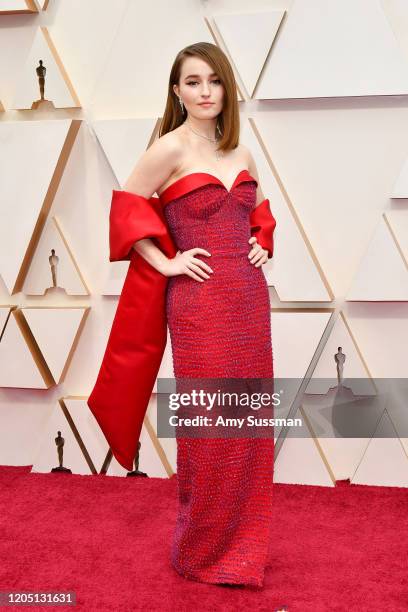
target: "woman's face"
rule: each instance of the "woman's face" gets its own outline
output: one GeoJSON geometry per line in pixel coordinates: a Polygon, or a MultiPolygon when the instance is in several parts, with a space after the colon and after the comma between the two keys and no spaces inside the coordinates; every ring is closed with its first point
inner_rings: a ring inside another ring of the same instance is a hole
{"type": "Polygon", "coordinates": [[[181,97],[188,114],[198,119],[211,119],[216,117],[222,110],[223,104],[224,88],[217,75],[213,73],[212,67],[199,57],[188,57],[183,61],[181,71],[179,86],[173,85],[174,92],[181,97]],[[211,102],[208,106],[202,105],[203,102],[211,102]]]}

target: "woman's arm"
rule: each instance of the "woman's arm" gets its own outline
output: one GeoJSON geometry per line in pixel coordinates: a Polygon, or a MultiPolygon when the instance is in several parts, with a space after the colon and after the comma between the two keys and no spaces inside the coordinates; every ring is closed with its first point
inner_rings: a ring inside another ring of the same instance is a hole
{"type": "MultiPolygon", "coordinates": [[[[156,140],[139,159],[131,174],[124,185],[124,190],[148,199],[154,195],[157,191],[168,179],[177,168],[180,156],[180,149],[176,140],[165,136],[156,140]]],[[[161,273],[165,273],[168,262],[168,258],[164,254],[154,243],[151,238],[144,238],[134,243],[133,248],[151,265],[161,273]]]]}
{"type": "Polygon", "coordinates": [[[115,193],[110,216],[110,227],[111,261],[115,261],[125,258],[129,258],[129,250],[134,249],[153,267],[163,275],[170,276],[185,274],[200,282],[208,279],[213,271],[208,264],[196,257],[196,255],[212,256],[209,252],[202,248],[196,247],[183,252],[178,251],[174,257],[169,257],[154,243],[149,234],[156,236],[166,230],[164,221],[158,213],[151,206],[149,200],[178,168],[182,155],[182,150],[177,140],[170,133],[155,141],[153,145],[142,155],[124,186],[124,191],[115,193]],[[143,220],[148,222],[144,227],[143,220]],[[138,236],[138,240],[133,241],[138,236]]]}

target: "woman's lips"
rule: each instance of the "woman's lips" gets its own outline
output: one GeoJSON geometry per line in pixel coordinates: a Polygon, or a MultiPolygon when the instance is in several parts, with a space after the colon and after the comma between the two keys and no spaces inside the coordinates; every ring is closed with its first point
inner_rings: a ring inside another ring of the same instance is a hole
{"type": "Polygon", "coordinates": [[[213,103],[202,103],[198,105],[202,106],[207,107],[214,105],[213,104],[213,103]]]}

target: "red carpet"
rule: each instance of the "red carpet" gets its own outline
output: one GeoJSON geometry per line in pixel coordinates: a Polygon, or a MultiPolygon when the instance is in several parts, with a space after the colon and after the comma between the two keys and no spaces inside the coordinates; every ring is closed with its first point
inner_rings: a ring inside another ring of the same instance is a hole
{"type": "Polygon", "coordinates": [[[248,608],[272,612],[281,607],[293,612],[408,611],[408,489],[340,484],[335,488],[291,485],[274,485],[276,541],[272,566],[267,569],[264,589],[219,587],[186,580],[173,571],[169,561],[169,547],[176,511],[176,479],[146,479],[30,473],[31,467],[0,467],[0,517],[1,531],[0,590],[74,590],[77,596],[77,607],[35,607],[34,610],[134,611],[234,610],[248,608]]]}

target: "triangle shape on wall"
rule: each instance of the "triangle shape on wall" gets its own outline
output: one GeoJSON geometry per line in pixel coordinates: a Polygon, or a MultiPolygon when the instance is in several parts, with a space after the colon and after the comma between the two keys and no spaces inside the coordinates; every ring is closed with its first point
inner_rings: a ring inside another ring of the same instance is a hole
{"type": "Polygon", "coordinates": [[[383,215],[373,235],[346,297],[346,301],[408,301],[408,268],[397,246],[383,215]]]}
{"type": "Polygon", "coordinates": [[[369,0],[342,0],[337,2],[322,0],[292,2],[283,27],[264,71],[256,93],[257,99],[270,99],[395,95],[408,94],[408,74],[406,62],[382,7],[382,3],[369,0]]]}
{"type": "Polygon", "coordinates": [[[98,120],[92,122],[92,126],[104,153],[121,188],[126,182],[140,156],[147,150],[159,125],[159,119],[152,117],[146,118],[136,118],[108,120],[98,120]]]}
{"type": "Polygon", "coordinates": [[[61,383],[65,376],[90,309],[89,307],[27,307],[20,310],[25,318],[56,384],[61,383]]]}
{"type": "Polygon", "coordinates": [[[6,122],[0,123],[0,134],[2,139],[7,140],[7,148],[0,148],[0,165],[3,171],[0,186],[0,212],[3,220],[0,226],[0,266],[2,278],[9,292],[14,293],[21,290],[33,253],[36,247],[57,190],[80,126],[81,120],[54,120],[47,121],[26,121],[6,122]]]}
{"type": "Polygon", "coordinates": [[[337,373],[337,364],[335,358],[339,348],[344,356],[344,360],[342,376],[344,384],[352,386],[353,379],[358,379],[359,390],[353,387],[354,393],[369,393],[375,392],[375,385],[371,380],[371,376],[367,365],[348,324],[344,313],[340,312],[332,328],[329,336],[316,364],[308,386],[306,388],[305,393],[312,394],[324,394],[328,393],[331,387],[338,384],[337,373]]]}
{"type": "Polygon", "coordinates": [[[269,155],[269,163],[266,158],[267,151],[255,122],[251,118],[249,123],[243,126],[241,140],[251,151],[255,160],[262,189],[269,199],[271,211],[277,222],[274,234],[274,255],[263,267],[268,285],[274,286],[280,301],[303,302],[310,302],[331,301],[334,297],[333,293],[299,219],[269,155]]]}
{"type": "Polygon", "coordinates": [[[58,288],[63,290],[67,295],[89,295],[89,290],[81,273],[62,231],[60,223],[55,216],[47,224],[42,233],[22,288],[25,295],[43,295],[58,288]]]}
{"type": "Polygon", "coordinates": [[[12,387],[38,389],[44,389],[48,388],[54,384],[47,366],[39,350],[25,321],[18,310],[13,309],[9,317],[0,342],[0,387],[12,387]]]}
{"type": "Polygon", "coordinates": [[[80,102],[57,51],[47,28],[41,25],[37,31],[19,79],[16,85],[15,93],[11,109],[19,110],[37,108],[49,110],[56,108],[72,108],[81,107],[80,102]],[[44,100],[41,100],[41,95],[39,79],[35,70],[40,69],[40,61],[46,70],[44,81],[44,100]]]}
{"type": "MultiPolygon", "coordinates": [[[[93,129],[116,178],[121,188],[125,185],[137,161],[150,145],[159,127],[159,119],[150,117],[137,119],[96,120],[92,124],[93,129]]],[[[106,268],[106,276],[101,291],[101,295],[120,295],[122,290],[127,271],[129,266],[129,262],[111,262],[106,268]]]]}
{"type": "Polygon", "coordinates": [[[331,487],[335,486],[332,478],[321,456],[313,439],[309,438],[286,438],[276,459],[274,469],[274,482],[288,484],[302,484],[307,485],[331,487]]]}
{"type": "Polygon", "coordinates": [[[221,14],[214,16],[214,20],[231,58],[232,62],[236,67],[247,91],[252,97],[261,72],[285,13],[284,9],[252,13],[239,13],[221,14]]]}
{"type": "Polygon", "coordinates": [[[351,483],[378,486],[391,486],[408,487],[408,459],[388,412],[384,410],[373,438],[368,443],[365,452],[351,480],[351,483]]]}

